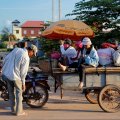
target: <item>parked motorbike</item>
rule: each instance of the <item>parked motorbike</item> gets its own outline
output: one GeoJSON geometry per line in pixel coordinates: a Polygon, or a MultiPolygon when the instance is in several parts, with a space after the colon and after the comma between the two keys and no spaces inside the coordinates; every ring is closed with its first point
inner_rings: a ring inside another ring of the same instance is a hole
{"type": "MultiPolygon", "coordinates": [[[[32,72],[28,72],[27,76],[26,77],[26,89],[24,93],[23,94],[23,102],[27,102],[25,103],[31,107],[38,108],[39,108],[45,105],[45,104],[48,100],[49,94],[48,95],[48,90],[50,90],[50,88],[47,82],[48,78],[49,77],[41,73],[37,73],[39,72],[37,71],[33,68],[32,67],[32,72]]],[[[1,98],[3,98],[6,102],[9,99],[8,90],[7,91],[7,86],[6,82],[1,79],[0,80],[0,86],[1,98]]]]}

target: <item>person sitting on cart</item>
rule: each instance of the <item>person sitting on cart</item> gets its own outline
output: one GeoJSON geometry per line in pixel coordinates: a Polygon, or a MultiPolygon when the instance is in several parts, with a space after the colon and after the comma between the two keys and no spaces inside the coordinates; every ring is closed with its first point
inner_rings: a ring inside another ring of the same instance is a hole
{"type": "Polygon", "coordinates": [[[77,52],[77,53],[76,57],[70,59],[77,62],[76,63],[73,67],[74,68],[76,68],[77,70],[78,66],[78,61],[81,56],[82,52],[84,48],[82,43],[81,40],[79,42],[78,40],[75,44],[75,48],[77,52]]]}
{"type": "Polygon", "coordinates": [[[58,63],[58,66],[64,71],[69,67],[70,67],[74,68],[76,66],[77,62],[76,60],[72,60],[71,58],[73,58],[77,56],[77,51],[76,50],[72,45],[72,41],[69,39],[64,40],[66,41],[61,40],[60,43],[60,49],[62,56],[58,63]]]}
{"type": "Polygon", "coordinates": [[[120,65],[120,45],[118,45],[117,50],[114,52],[113,56],[114,66],[119,67],[120,65]]]}
{"type": "Polygon", "coordinates": [[[85,37],[82,41],[82,43],[84,47],[83,51],[82,52],[81,57],[79,58],[78,65],[79,80],[80,80],[79,88],[82,89],[83,85],[83,69],[82,64],[89,66],[96,67],[98,66],[99,58],[96,50],[92,44],[91,40],[87,37],[85,37]]]}
{"type": "MultiPolygon", "coordinates": [[[[75,44],[75,48],[77,52],[77,56],[73,58],[70,59],[72,60],[77,60],[77,62],[80,57],[83,50],[83,45],[81,41],[77,41],[75,44]]],[[[78,64],[77,65],[78,67],[78,64]]]]}
{"type": "Polygon", "coordinates": [[[103,43],[102,45],[101,43],[101,48],[97,50],[97,51],[99,58],[99,65],[102,66],[111,66],[113,63],[113,55],[115,51],[113,48],[115,47],[112,48],[112,46],[116,46],[110,43],[103,43]]]}

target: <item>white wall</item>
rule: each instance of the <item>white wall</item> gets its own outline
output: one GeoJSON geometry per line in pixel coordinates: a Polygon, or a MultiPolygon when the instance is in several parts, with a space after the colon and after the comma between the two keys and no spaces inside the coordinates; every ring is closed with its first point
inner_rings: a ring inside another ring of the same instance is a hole
{"type": "Polygon", "coordinates": [[[18,39],[23,39],[22,34],[22,29],[18,26],[13,26],[13,33],[16,37],[18,39]],[[17,29],[19,32],[20,33],[16,33],[17,29]]]}

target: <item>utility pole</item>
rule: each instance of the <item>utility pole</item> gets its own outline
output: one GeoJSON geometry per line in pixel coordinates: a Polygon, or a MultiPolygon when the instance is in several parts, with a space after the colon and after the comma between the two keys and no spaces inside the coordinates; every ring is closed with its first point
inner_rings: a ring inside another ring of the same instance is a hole
{"type": "Polygon", "coordinates": [[[61,20],[61,0],[58,0],[58,4],[59,16],[59,20],[61,20]]]}
{"type": "Polygon", "coordinates": [[[56,1],[52,0],[52,22],[54,22],[55,11],[54,7],[55,9],[55,2],[56,1]]]}

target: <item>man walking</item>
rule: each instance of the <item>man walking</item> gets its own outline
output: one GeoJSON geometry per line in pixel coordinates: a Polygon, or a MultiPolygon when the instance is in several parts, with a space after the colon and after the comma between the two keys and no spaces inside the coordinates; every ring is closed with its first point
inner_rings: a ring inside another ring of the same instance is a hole
{"type": "Polygon", "coordinates": [[[25,115],[25,112],[23,112],[22,97],[22,92],[25,91],[25,78],[27,74],[29,66],[30,58],[35,55],[36,56],[37,51],[37,47],[35,45],[31,45],[31,47],[29,47],[26,49],[20,48],[16,48],[11,51],[5,58],[3,62],[2,73],[2,79],[6,81],[7,83],[9,95],[9,99],[11,110],[11,112],[17,115],[17,116],[21,115],[25,115]],[[14,93],[15,90],[15,95],[14,93]]]}

